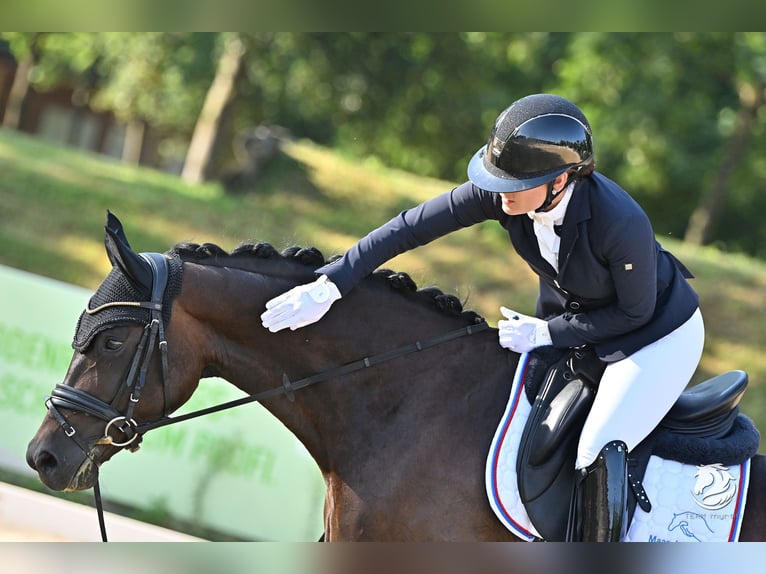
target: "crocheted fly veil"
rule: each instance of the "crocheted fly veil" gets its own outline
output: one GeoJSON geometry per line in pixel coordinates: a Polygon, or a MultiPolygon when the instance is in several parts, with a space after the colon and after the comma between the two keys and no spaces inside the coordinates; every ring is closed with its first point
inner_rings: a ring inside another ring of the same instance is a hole
{"type": "MultiPolygon", "coordinates": [[[[152,288],[152,272],[148,263],[132,250],[125,236],[119,221],[113,214],[108,213],[105,238],[106,250],[113,268],[88,302],[87,309],[93,310],[104,304],[116,302],[146,302],[150,300],[152,288]]],[[[150,310],[139,307],[119,305],[105,308],[93,314],[83,311],[78,321],[72,345],[74,349],[83,352],[88,348],[97,334],[106,329],[121,325],[147,325],[150,320],[150,310]]],[[[163,322],[169,323],[172,301],[180,291],[183,265],[179,256],[174,252],[167,252],[169,276],[163,299],[163,322]]]]}

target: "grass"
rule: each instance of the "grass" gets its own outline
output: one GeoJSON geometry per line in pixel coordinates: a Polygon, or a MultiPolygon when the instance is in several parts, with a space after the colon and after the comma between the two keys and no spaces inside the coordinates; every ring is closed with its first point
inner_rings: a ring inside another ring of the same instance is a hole
{"type": "MultiPolygon", "coordinates": [[[[107,208],[121,218],[133,248],[139,251],[164,251],[179,241],[212,242],[229,249],[246,240],[265,240],[280,248],[292,245],[315,245],[328,256],[343,251],[361,236],[409,206],[450,189],[455,184],[352,161],[309,142],[285,143],[283,156],[264,173],[258,184],[244,193],[228,194],[219,184],[187,185],[174,176],[148,169],[129,167],[109,159],[65,148],[14,132],[0,131],[0,263],[94,289],[110,269],[103,247],[103,226],[107,208]]],[[[730,369],[742,369],[750,374],[750,387],[740,407],[762,428],[766,429],[766,362],[761,351],[766,343],[766,328],[762,319],[766,301],[766,264],[761,261],[708,248],[697,248],[663,236],[658,239],[696,274],[693,284],[700,294],[707,332],[706,349],[695,382],[730,369]]],[[[503,229],[489,222],[453,234],[388,262],[388,267],[409,272],[420,286],[434,285],[461,298],[467,307],[477,310],[495,324],[501,304],[532,313],[537,286],[535,276],[513,252],[503,229]]]]}

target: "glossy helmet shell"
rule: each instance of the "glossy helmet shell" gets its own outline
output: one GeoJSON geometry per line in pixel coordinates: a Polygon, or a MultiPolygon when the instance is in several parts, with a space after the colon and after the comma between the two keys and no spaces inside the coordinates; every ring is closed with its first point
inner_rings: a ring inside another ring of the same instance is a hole
{"type": "Polygon", "coordinates": [[[593,163],[593,150],[591,130],[587,119],[580,109],[565,98],[550,94],[534,94],[516,101],[498,116],[489,136],[488,143],[476,152],[469,163],[468,176],[472,183],[485,190],[493,192],[518,192],[544,184],[568,170],[593,163]]]}

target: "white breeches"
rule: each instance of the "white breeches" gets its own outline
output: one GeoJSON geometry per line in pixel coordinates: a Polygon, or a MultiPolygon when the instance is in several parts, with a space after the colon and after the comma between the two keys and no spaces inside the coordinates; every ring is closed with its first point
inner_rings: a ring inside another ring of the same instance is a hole
{"type": "Polygon", "coordinates": [[[702,354],[704,342],[704,324],[699,308],[690,319],[670,334],[617,362],[609,364],[604,371],[594,402],[581,433],[577,451],[576,468],[581,470],[594,462],[598,454],[607,443],[614,440],[624,441],[629,451],[633,450],[656,426],[667,413],[688,384],[696,369],[702,354]]]}

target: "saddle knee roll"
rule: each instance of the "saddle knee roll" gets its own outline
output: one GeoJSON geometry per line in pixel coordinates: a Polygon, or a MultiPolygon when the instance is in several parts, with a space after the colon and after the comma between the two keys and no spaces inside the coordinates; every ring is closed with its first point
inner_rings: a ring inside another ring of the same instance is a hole
{"type": "Polygon", "coordinates": [[[589,411],[593,401],[593,392],[590,387],[579,379],[572,379],[559,393],[543,406],[542,415],[538,423],[529,435],[529,456],[528,463],[534,466],[539,466],[550,460],[554,453],[566,440],[578,435],[581,427],[589,411]]]}

